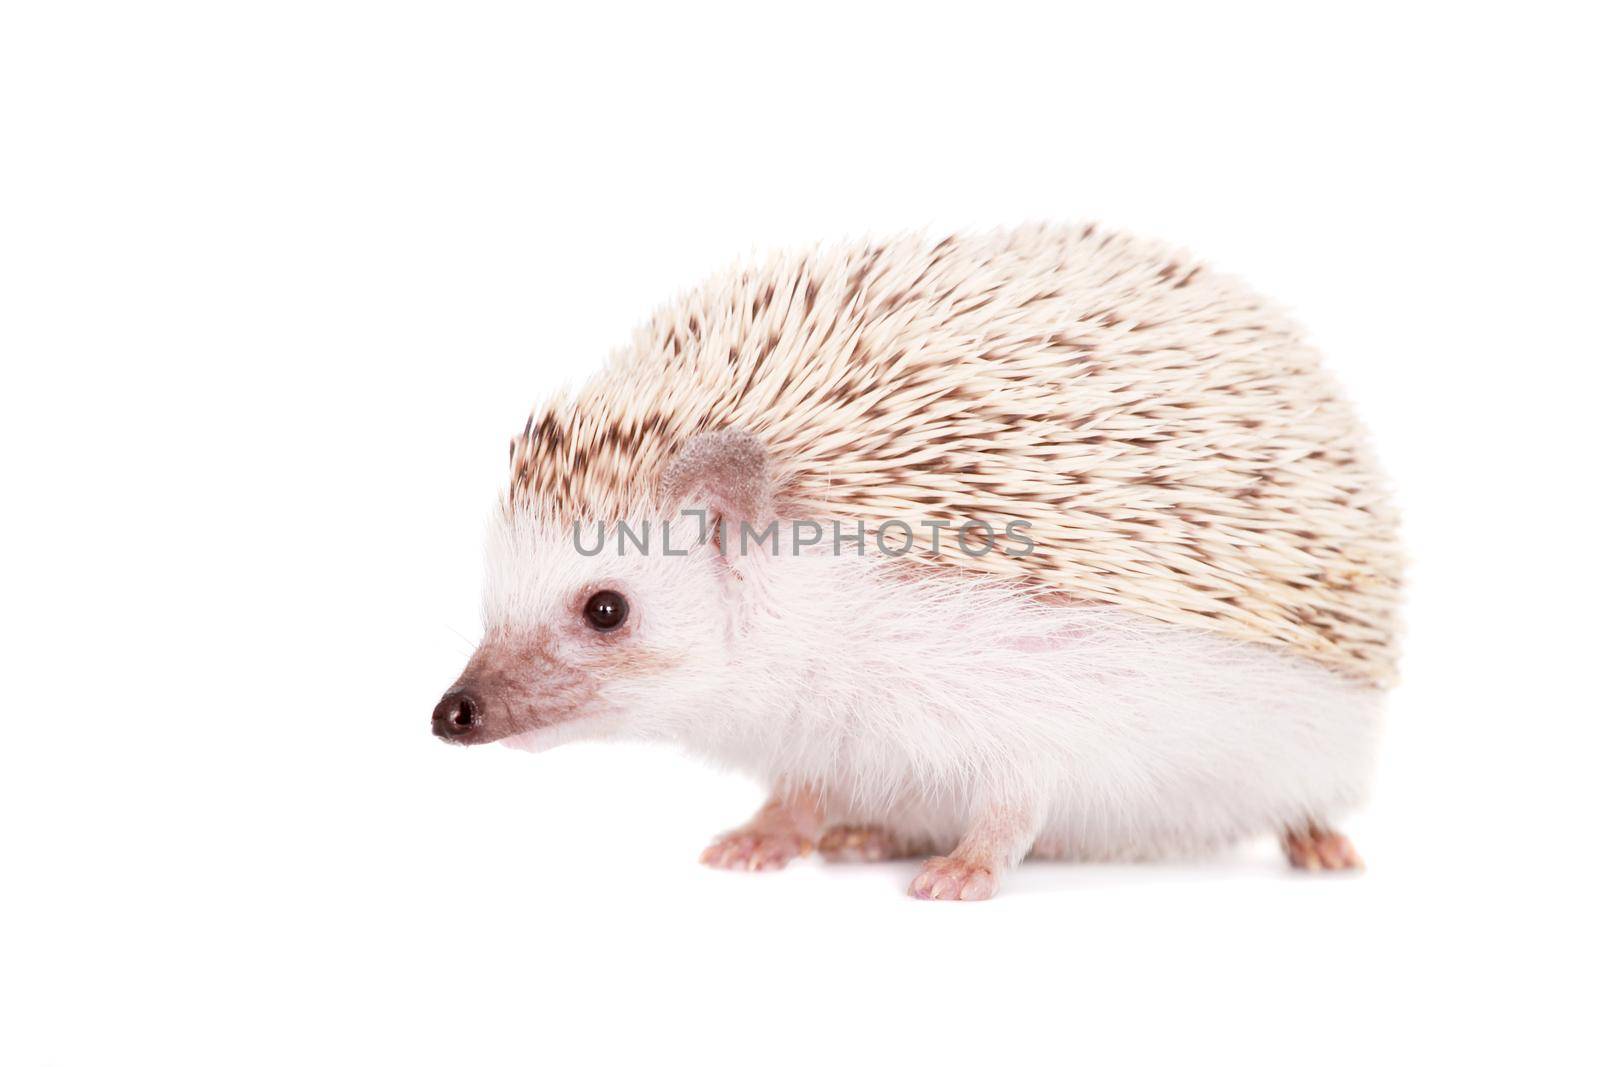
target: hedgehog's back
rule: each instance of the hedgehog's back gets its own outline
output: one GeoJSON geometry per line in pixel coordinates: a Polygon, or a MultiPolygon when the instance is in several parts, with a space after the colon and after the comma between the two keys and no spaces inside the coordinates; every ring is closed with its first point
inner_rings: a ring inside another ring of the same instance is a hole
{"type": "Polygon", "coordinates": [[[1355,417],[1291,322],[1240,285],[1160,246],[1087,227],[1033,228],[933,242],[914,237],[787,256],[722,276],[664,310],[581,393],[538,414],[513,446],[512,502],[555,518],[625,515],[652,493],[661,466],[681,441],[703,430],[740,426],[765,440],[784,483],[785,512],[850,522],[987,520],[996,530],[1023,519],[1037,548],[1028,557],[943,555],[961,566],[1042,581],[1080,599],[1113,604],[1167,621],[1276,644],[1381,684],[1392,678],[1399,563],[1393,515],[1355,417]]]}

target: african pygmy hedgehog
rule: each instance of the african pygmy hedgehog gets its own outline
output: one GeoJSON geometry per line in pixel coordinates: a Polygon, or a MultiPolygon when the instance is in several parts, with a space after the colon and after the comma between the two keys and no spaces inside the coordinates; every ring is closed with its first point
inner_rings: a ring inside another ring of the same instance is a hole
{"type": "Polygon", "coordinates": [[[1249,834],[1277,833],[1296,867],[1344,869],[1360,862],[1331,821],[1361,801],[1379,736],[1381,692],[1393,680],[1400,563],[1394,514],[1356,418],[1293,323],[1237,282],[1163,246],[1088,226],[1034,227],[933,241],[915,236],[776,257],[720,276],[659,313],[594,381],[538,410],[511,446],[511,484],[490,527],[483,642],[433,713],[433,732],[454,743],[503,742],[534,751],[583,737],[667,739],[767,782],[772,797],[749,823],[715,840],[701,858],[712,866],[771,870],[815,848],[830,860],[931,856],[910,886],[917,898],[983,899],[1024,855],[1091,860],[1144,857],[1214,847],[1249,834]]]}

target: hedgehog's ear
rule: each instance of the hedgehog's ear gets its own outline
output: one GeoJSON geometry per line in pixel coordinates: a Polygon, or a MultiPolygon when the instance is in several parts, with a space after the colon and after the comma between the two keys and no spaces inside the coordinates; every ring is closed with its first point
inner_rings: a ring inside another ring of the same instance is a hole
{"type": "Polygon", "coordinates": [[[755,534],[763,533],[775,517],[767,451],[757,438],[746,431],[732,429],[699,434],[687,441],[663,470],[660,495],[669,515],[681,510],[705,509],[711,530],[722,530],[727,541],[718,545],[729,558],[737,554],[742,530],[748,527],[755,534]]]}

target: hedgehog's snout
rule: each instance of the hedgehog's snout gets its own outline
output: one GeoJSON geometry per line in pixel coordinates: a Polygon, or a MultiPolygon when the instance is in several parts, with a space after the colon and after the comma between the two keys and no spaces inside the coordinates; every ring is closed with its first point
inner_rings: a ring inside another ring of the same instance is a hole
{"type": "Polygon", "coordinates": [[[450,742],[465,743],[471,739],[471,735],[481,727],[483,721],[481,700],[469,689],[457,688],[447,692],[434,709],[432,720],[433,732],[435,736],[450,742]]]}

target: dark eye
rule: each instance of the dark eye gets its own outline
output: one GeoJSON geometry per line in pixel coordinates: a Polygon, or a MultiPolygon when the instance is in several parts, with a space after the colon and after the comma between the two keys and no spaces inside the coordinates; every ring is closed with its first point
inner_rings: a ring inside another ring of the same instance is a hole
{"type": "Polygon", "coordinates": [[[618,626],[626,619],[628,612],[628,603],[622,595],[614,591],[606,590],[591,595],[584,608],[584,615],[591,626],[598,630],[612,630],[618,626]]]}

